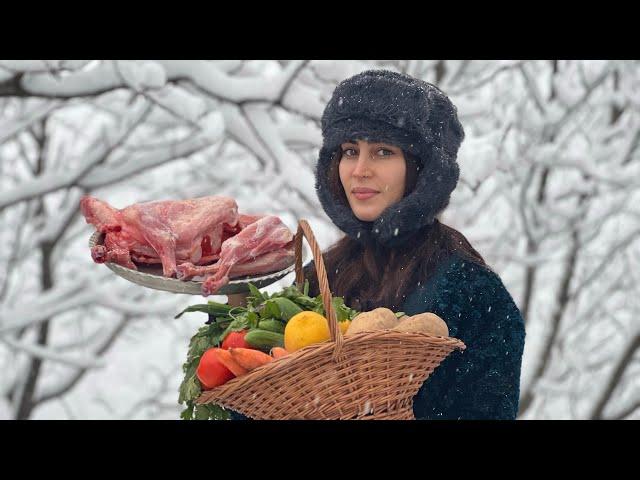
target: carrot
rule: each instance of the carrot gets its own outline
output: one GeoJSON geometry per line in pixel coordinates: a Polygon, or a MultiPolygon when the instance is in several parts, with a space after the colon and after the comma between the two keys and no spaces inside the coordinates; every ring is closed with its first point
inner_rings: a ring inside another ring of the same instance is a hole
{"type": "Polygon", "coordinates": [[[273,347],[270,352],[271,356],[275,359],[277,359],[285,356],[289,354],[289,352],[285,349],[281,347],[273,347]]]}
{"type": "Polygon", "coordinates": [[[233,359],[242,367],[250,371],[251,370],[274,360],[271,356],[258,350],[243,348],[230,348],[229,351],[233,359]]]}
{"type": "Polygon", "coordinates": [[[248,370],[244,368],[234,359],[229,351],[221,348],[215,348],[213,353],[217,359],[237,377],[248,373],[248,370]]]}

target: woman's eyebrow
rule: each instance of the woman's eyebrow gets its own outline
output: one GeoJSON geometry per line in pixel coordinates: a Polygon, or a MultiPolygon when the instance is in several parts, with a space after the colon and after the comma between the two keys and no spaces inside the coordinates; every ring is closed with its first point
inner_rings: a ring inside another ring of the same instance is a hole
{"type": "Polygon", "coordinates": [[[382,142],[375,142],[371,144],[374,146],[379,147],[381,146],[389,148],[399,148],[395,146],[394,145],[382,142]]]}

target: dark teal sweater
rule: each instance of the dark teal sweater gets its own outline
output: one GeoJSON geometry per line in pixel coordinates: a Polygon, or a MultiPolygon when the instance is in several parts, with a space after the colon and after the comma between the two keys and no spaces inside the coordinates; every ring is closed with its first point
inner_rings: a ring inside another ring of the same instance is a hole
{"type": "MultiPolygon", "coordinates": [[[[519,310],[498,275],[486,268],[453,255],[441,264],[427,282],[419,285],[407,298],[401,310],[410,315],[425,312],[434,312],[446,321],[450,336],[462,340],[467,347],[463,352],[455,351],[448,356],[423,384],[414,398],[414,412],[416,419],[424,420],[441,419],[461,420],[478,419],[516,419],[518,409],[521,365],[525,336],[524,322],[519,310]]],[[[247,419],[233,411],[231,419],[247,419]]]]}
{"type": "Polygon", "coordinates": [[[443,263],[429,281],[419,287],[406,299],[402,310],[411,315],[428,311],[436,313],[447,322],[450,336],[462,340],[467,347],[463,352],[455,351],[448,356],[424,383],[414,398],[414,412],[416,419],[515,419],[518,411],[521,364],[525,337],[524,322],[519,310],[498,275],[486,268],[457,257],[451,257],[449,261],[443,263]]]}

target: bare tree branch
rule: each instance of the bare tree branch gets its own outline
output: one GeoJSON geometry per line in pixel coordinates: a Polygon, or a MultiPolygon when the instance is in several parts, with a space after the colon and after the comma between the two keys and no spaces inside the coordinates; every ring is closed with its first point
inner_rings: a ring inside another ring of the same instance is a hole
{"type": "Polygon", "coordinates": [[[640,401],[638,401],[630,406],[630,407],[617,414],[613,419],[616,420],[623,420],[632,415],[636,410],[640,409],[640,401]]]}
{"type": "Polygon", "coordinates": [[[612,375],[591,413],[590,418],[595,420],[598,419],[602,419],[604,409],[610,400],[613,393],[623,377],[626,370],[631,363],[631,360],[636,351],[640,349],[640,334],[637,334],[629,343],[615,367],[612,375]]]}

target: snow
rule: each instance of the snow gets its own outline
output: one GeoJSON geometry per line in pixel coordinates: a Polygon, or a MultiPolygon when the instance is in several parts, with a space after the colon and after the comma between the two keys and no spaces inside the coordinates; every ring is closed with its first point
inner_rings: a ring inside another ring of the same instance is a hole
{"type": "Polygon", "coordinates": [[[21,86],[27,91],[37,95],[47,95],[55,97],[71,97],[90,94],[115,88],[123,83],[116,71],[112,62],[104,62],[90,70],[83,70],[75,72],[65,77],[63,82],[48,74],[42,73],[26,74],[21,81],[21,86]]]}
{"type": "Polygon", "coordinates": [[[123,62],[117,62],[119,72],[128,86],[137,91],[148,89],[158,89],[164,86],[167,80],[167,76],[163,66],[156,62],[149,62],[125,61],[123,62]]]}
{"type": "Polygon", "coordinates": [[[229,101],[236,103],[257,98],[267,100],[273,100],[277,98],[281,90],[300,65],[302,61],[291,61],[284,70],[275,75],[271,74],[264,78],[246,78],[240,77],[232,78],[209,62],[203,61],[171,60],[159,62],[167,70],[168,77],[190,78],[194,83],[212,96],[224,98],[229,101]]]}
{"type": "MultiPolygon", "coordinates": [[[[308,218],[323,250],[343,236],[322,211],[315,192],[314,166],[321,143],[320,117],[337,81],[376,66],[408,71],[434,82],[436,61],[355,61],[333,60],[294,61],[92,60],[1,60],[0,82],[22,73],[20,87],[27,97],[0,98],[0,303],[0,368],[12,372],[1,379],[0,418],[12,418],[14,408],[4,398],[25,376],[29,354],[44,358],[37,395],[46,397],[68,384],[80,367],[88,371],[65,395],[37,406],[31,418],[177,418],[181,408],[176,402],[188,340],[205,318],[196,312],[173,321],[173,315],[199,298],[145,290],[119,278],[90,259],[86,243],[91,231],[74,206],[85,191],[121,207],[140,201],[218,194],[233,195],[243,212],[277,214],[293,230],[299,218],[308,218]],[[51,257],[53,288],[42,291],[42,246],[57,241],[51,257]],[[34,173],[40,157],[36,139],[46,118],[47,150],[39,175],[34,173]],[[36,344],[37,328],[50,319],[50,345],[36,344]],[[107,352],[98,349],[127,317],[126,326],[107,352]]],[[[554,75],[551,61],[446,61],[446,73],[440,85],[456,104],[466,135],[458,156],[461,178],[440,221],[461,231],[501,277],[517,304],[523,309],[528,269],[534,268],[520,391],[534,393],[534,401],[522,418],[589,418],[624,351],[638,334],[636,292],[639,279],[640,197],[639,99],[640,73],[632,61],[560,61],[554,75]],[[558,296],[574,244],[573,230],[580,242],[557,337],[551,337],[558,296]],[[553,341],[552,355],[541,378],[536,374],[548,341],[553,341]],[[610,124],[613,106],[626,108],[616,124],[610,124]],[[618,90],[613,88],[613,70],[618,70],[618,90]]],[[[630,363],[603,412],[612,418],[637,403],[640,393],[631,380],[638,367],[630,363]]],[[[272,292],[294,281],[291,275],[264,290],[272,292]]],[[[397,127],[407,126],[408,118],[399,120],[397,127]]],[[[305,263],[311,257],[305,246],[305,263]]]]}

